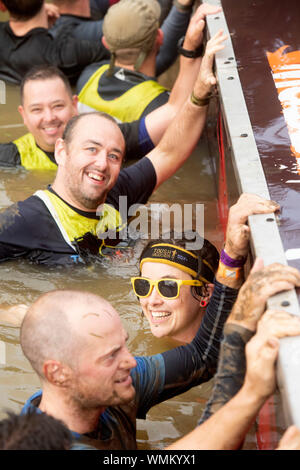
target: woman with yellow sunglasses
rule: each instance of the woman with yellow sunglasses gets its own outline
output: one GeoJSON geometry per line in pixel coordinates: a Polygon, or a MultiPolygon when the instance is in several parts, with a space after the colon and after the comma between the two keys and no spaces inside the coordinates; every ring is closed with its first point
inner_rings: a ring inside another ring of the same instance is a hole
{"type": "Polygon", "coordinates": [[[277,204],[252,194],[243,194],[235,205],[231,207],[229,213],[225,245],[220,258],[216,248],[208,241],[204,239],[202,248],[198,250],[185,250],[186,243],[191,240],[181,239],[158,240],[149,242],[142,252],[140,259],[140,276],[132,278],[133,289],[139,300],[144,314],[149,322],[152,333],[157,337],[163,337],[167,336],[183,343],[189,343],[197,336],[203,344],[207,343],[210,347],[218,343],[221,337],[223,326],[232,307],[238,289],[243,281],[243,266],[246,260],[248,252],[249,228],[247,224],[249,214],[273,212],[279,208],[277,204]]]}
{"type": "Polygon", "coordinates": [[[216,248],[207,240],[203,239],[203,247],[198,250],[185,250],[187,239],[178,240],[173,238],[168,240],[158,240],[150,242],[144,249],[140,258],[140,276],[131,279],[133,289],[140,302],[142,310],[148,321],[153,335],[157,337],[167,336],[184,343],[192,341],[198,331],[214,288],[214,278],[219,264],[219,254],[216,248]]]}

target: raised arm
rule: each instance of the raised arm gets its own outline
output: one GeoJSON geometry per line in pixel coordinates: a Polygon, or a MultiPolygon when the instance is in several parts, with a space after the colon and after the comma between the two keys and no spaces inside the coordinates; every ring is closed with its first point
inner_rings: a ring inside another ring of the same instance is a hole
{"type": "MultiPolygon", "coordinates": [[[[293,268],[287,266],[273,265],[263,268],[259,260],[253,268],[251,273],[246,282],[241,288],[236,302],[226,324],[224,331],[224,338],[221,348],[217,374],[216,374],[213,392],[200,419],[200,423],[206,420],[236,394],[242,385],[245,373],[245,345],[256,331],[256,326],[266,307],[266,303],[269,297],[282,290],[291,288],[299,283],[299,272],[293,268]]],[[[250,229],[247,223],[249,215],[259,213],[273,213],[279,209],[278,203],[266,200],[256,195],[244,193],[240,197],[236,204],[231,207],[229,213],[224,251],[221,255],[221,260],[230,266],[220,265],[217,275],[218,280],[232,287],[238,287],[243,280],[243,268],[235,268],[236,264],[242,266],[246,259],[249,248],[250,229]]]]}
{"type": "Polygon", "coordinates": [[[200,137],[204,127],[206,118],[208,101],[207,97],[216,83],[216,79],[213,73],[213,65],[215,53],[223,48],[223,43],[226,38],[220,30],[215,36],[208,41],[205,53],[201,63],[200,70],[193,89],[193,95],[187,99],[181,110],[177,114],[170,125],[156,148],[150,152],[147,156],[153,163],[157,176],[157,187],[159,186],[179,169],[190,155],[195,147],[200,137]]]}
{"type": "MultiPolygon", "coordinates": [[[[175,60],[178,54],[178,50],[177,46],[179,39],[188,34],[187,30],[194,3],[194,0],[177,0],[162,25],[161,29],[164,35],[163,43],[156,58],[156,76],[157,76],[164,72],[175,60]]],[[[195,13],[201,13],[203,19],[204,21],[207,14],[214,14],[220,12],[221,8],[206,3],[202,3],[195,13]]],[[[185,49],[193,51],[194,49],[192,44],[192,49],[187,41],[183,46],[185,49]]],[[[201,44],[203,38],[201,36],[199,39],[201,44]]]]}
{"type": "MultiPolygon", "coordinates": [[[[145,122],[148,133],[154,145],[158,144],[165,131],[190,95],[193,89],[201,64],[201,56],[190,58],[181,55],[179,71],[178,75],[174,84],[168,101],[165,105],[161,106],[147,115],[145,122]]],[[[199,7],[191,19],[185,37],[183,46],[185,50],[195,51],[201,46],[203,39],[203,30],[206,25],[199,7]]]]}
{"type": "Polygon", "coordinates": [[[230,207],[228,218],[224,249],[222,250],[220,263],[216,278],[220,282],[228,286],[235,288],[239,288],[242,284],[244,280],[244,275],[243,266],[246,261],[249,249],[250,230],[248,224],[248,216],[255,214],[262,214],[273,213],[279,210],[280,206],[274,201],[265,199],[255,194],[243,193],[235,204],[230,207]]]}
{"type": "Polygon", "coordinates": [[[197,427],[190,433],[169,447],[170,450],[181,449],[192,449],[221,450],[237,449],[240,445],[264,402],[274,392],[276,384],[275,377],[275,364],[279,348],[279,337],[300,335],[300,319],[283,311],[267,311],[259,324],[257,333],[249,342],[246,348],[247,364],[247,372],[243,386],[236,396],[220,409],[204,423],[197,427]]]}
{"type": "Polygon", "coordinates": [[[256,330],[258,322],[262,316],[265,310],[268,298],[273,295],[284,290],[288,290],[300,285],[300,274],[298,270],[291,267],[278,264],[273,264],[264,268],[257,270],[256,265],[244,284],[241,288],[235,304],[225,326],[224,333],[224,338],[221,348],[217,374],[216,375],[212,394],[198,423],[202,423],[225,404],[238,392],[242,385],[245,374],[245,346],[256,330]]]}

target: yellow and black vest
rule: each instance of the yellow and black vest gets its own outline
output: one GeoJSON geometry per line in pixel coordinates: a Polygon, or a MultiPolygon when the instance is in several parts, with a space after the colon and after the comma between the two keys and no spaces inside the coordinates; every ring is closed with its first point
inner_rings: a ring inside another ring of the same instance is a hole
{"type": "Polygon", "coordinates": [[[21,161],[21,165],[28,170],[57,170],[57,165],[53,162],[50,159],[44,151],[38,147],[32,134],[29,133],[17,139],[13,142],[17,147],[19,152],[21,161]]]}
{"type": "Polygon", "coordinates": [[[131,122],[139,119],[146,108],[156,97],[168,90],[154,80],[147,80],[135,85],[120,96],[110,100],[106,100],[102,99],[98,92],[99,82],[102,76],[109,69],[109,64],[105,64],[98,69],[91,77],[79,93],[79,102],[94,110],[105,112],[113,116],[121,122],[131,122]]]}
{"type": "Polygon", "coordinates": [[[102,255],[102,251],[103,247],[111,247],[110,243],[106,242],[106,238],[101,238],[102,234],[109,233],[111,238],[114,233],[116,236],[114,240],[117,240],[117,235],[126,225],[126,221],[123,225],[120,212],[109,204],[103,204],[98,218],[90,217],[79,213],[62,200],[59,196],[48,190],[38,190],[35,193],[45,204],[56,223],[65,241],[74,251],[81,254],[81,247],[87,254],[102,255]]]}

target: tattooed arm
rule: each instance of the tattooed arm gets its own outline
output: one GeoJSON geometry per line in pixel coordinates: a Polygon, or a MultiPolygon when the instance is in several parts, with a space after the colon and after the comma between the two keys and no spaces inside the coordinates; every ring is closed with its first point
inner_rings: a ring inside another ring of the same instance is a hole
{"type": "Polygon", "coordinates": [[[283,290],[288,290],[300,285],[300,274],[298,270],[289,266],[285,266],[275,263],[256,272],[258,261],[254,266],[248,278],[240,290],[235,304],[227,320],[224,331],[224,339],[221,347],[217,373],[215,377],[215,381],[213,391],[199,422],[202,423],[232,398],[238,391],[241,387],[244,379],[246,362],[245,357],[245,346],[256,330],[258,322],[265,310],[267,301],[269,297],[283,290]]]}
{"type": "Polygon", "coordinates": [[[272,296],[282,291],[291,289],[300,286],[300,272],[295,268],[277,263],[274,263],[258,270],[259,265],[261,265],[261,260],[257,259],[249,276],[244,284],[241,288],[237,299],[231,313],[228,318],[227,323],[235,324],[248,329],[254,332],[256,331],[257,323],[265,310],[267,300],[272,296]]]}
{"type": "MultiPolygon", "coordinates": [[[[227,403],[206,421],[180,440],[171,445],[168,449],[196,449],[217,450],[237,449],[240,445],[264,402],[274,391],[276,386],[275,371],[275,364],[279,348],[279,337],[300,335],[300,318],[283,311],[269,310],[262,318],[259,323],[257,332],[246,346],[247,366],[247,372],[244,383],[238,393],[227,403]]],[[[292,442],[288,444],[295,447],[298,443],[292,442]]]]}

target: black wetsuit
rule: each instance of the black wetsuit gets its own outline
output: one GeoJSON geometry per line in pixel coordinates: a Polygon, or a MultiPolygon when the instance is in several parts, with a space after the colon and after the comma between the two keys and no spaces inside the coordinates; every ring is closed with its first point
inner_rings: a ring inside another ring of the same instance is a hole
{"type": "MultiPolygon", "coordinates": [[[[99,257],[99,251],[102,246],[100,234],[106,232],[106,218],[100,214],[82,211],[71,206],[51,191],[41,191],[42,197],[46,192],[46,202],[50,199],[50,205],[46,205],[43,199],[37,195],[31,196],[24,201],[17,202],[0,214],[0,262],[20,258],[24,258],[32,262],[49,265],[68,265],[84,261],[91,255],[99,257]],[[54,206],[54,214],[50,211],[54,206]],[[70,238],[65,237],[66,233],[70,238]]],[[[126,223],[130,207],[134,204],[146,204],[156,185],[156,172],[150,160],[145,157],[136,163],[121,170],[117,182],[108,194],[105,203],[111,209],[113,226],[109,230],[117,229],[118,218],[121,212],[122,227],[126,223]],[[125,197],[127,207],[122,206],[124,199],[120,203],[120,196],[125,197]]],[[[114,246],[119,242],[119,232],[114,239],[110,237],[105,238],[105,245],[114,246]]]]}
{"type": "Polygon", "coordinates": [[[71,30],[66,27],[54,38],[47,29],[39,27],[33,29],[23,36],[16,36],[11,29],[8,22],[0,22],[0,78],[6,81],[19,84],[27,71],[33,66],[47,64],[56,66],[63,71],[73,84],[77,80],[81,72],[87,65],[102,60],[109,59],[110,54],[100,41],[96,42],[76,39],[71,35],[71,30]]]}

